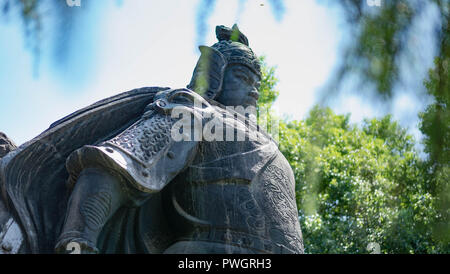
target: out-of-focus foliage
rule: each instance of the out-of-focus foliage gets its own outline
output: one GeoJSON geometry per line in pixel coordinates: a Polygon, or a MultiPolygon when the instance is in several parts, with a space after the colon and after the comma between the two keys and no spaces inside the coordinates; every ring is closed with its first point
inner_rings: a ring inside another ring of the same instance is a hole
{"type": "Polygon", "coordinates": [[[436,1],[440,5],[446,8],[446,16],[444,21],[438,34],[439,47],[440,51],[435,60],[435,64],[434,68],[430,70],[428,78],[424,82],[428,95],[432,97],[434,101],[426,109],[423,113],[420,113],[420,129],[424,135],[425,150],[428,154],[429,158],[427,164],[429,175],[429,185],[431,193],[438,198],[436,201],[438,212],[440,216],[439,220],[434,226],[434,233],[442,243],[446,244],[447,250],[450,245],[450,108],[450,24],[449,20],[450,6],[450,1],[436,1]]]}
{"type": "MultiPolygon", "coordinates": [[[[329,96],[333,91],[339,93],[346,77],[357,75],[360,86],[373,86],[376,97],[384,99],[389,103],[395,94],[395,84],[401,82],[402,70],[406,70],[423,65],[416,56],[420,53],[420,49],[412,48],[410,41],[416,39],[424,39],[420,33],[414,33],[413,24],[419,22],[423,23],[423,13],[427,7],[434,7],[437,12],[437,18],[427,18],[427,20],[437,19],[438,23],[434,27],[433,43],[436,49],[435,65],[425,80],[423,89],[410,89],[404,90],[412,96],[419,96],[423,102],[427,102],[426,97],[434,100],[420,116],[420,129],[424,135],[425,152],[430,156],[427,163],[434,192],[440,191],[442,196],[440,203],[445,222],[440,229],[450,231],[450,209],[449,164],[450,116],[449,112],[450,80],[449,66],[450,60],[450,0],[382,0],[380,7],[368,7],[367,0],[342,0],[328,3],[337,3],[342,7],[352,29],[352,36],[356,38],[351,42],[343,53],[343,62],[325,92],[329,96]]],[[[356,90],[369,91],[357,88],[356,90]]]]}
{"type": "Polygon", "coordinates": [[[39,53],[40,32],[42,27],[42,16],[38,12],[38,6],[39,2],[36,0],[22,0],[18,1],[8,0],[2,0],[0,3],[1,15],[6,16],[10,14],[12,10],[16,9],[20,13],[24,23],[28,46],[34,51],[34,54],[38,55],[39,53]]]}
{"type": "Polygon", "coordinates": [[[407,2],[395,3],[398,1],[384,1],[381,7],[376,11],[372,13],[364,13],[362,3],[366,1],[344,1],[342,4],[347,11],[348,19],[353,23],[356,28],[351,30],[356,33],[355,42],[351,43],[344,53],[343,63],[336,74],[335,84],[340,84],[349,74],[357,74],[360,85],[374,84],[378,93],[384,97],[391,98],[393,85],[397,79],[399,74],[398,59],[401,55],[400,54],[404,49],[406,35],[418,10],[412,8],[407,2]]]}
{"type": "MultiPolygon", "coordinates": [[[[422,65],[417,57],[421,50],[413,47],[415,43],[409,43],[413,39],[419,39],[426,36],[414,32],[413,26],[419,22],[424,23],[423,14],[427,7],[436,7],[439,24],[435,25],[435,44],[439,56],[443,56],[446,50],[442,46],[442,40],[448,39],[448,30],[450,6],[450,0],[380,0],[380,6],[369,6],[369,0],[344,0],[342,1],[326,1],[330,4],[337,4],[341,6],[347,19],[351,34],[354,38],[347,46],[342,54],[343,58],[328,89],[339,92],[342,85],[349,75],[358,80],[360,86],[372,86],[375,93],[380,98],[388,100],[392,99],[395,91],[395,84],[402,81],[401,70],[407,70],[422,65]]],[[[417,95],[421,96],[420,90],[409,90],[408,92],[413,96],[417,95]]]]}
{"type": "MultiPolygon", "coordinates": [[[[436,180],[430,175],[429,162],[421,160],[415,150],[415,140],[389,116],[378,119],[367,119],[361,127],[349,124],[349,115],[336,115],[330,109],[316,106],[310,112],[307,118],[301,121],[279,121],[279,147],[289,162],[294,172],[296,183],[296,195],[306,252],[311,253],[370,253],[379,245],[381,253],[450,253],[450,247],[447,240],[449,230],[444,228],[445,220],[442,214],[442,190],[433,191],[431,181],[436,180]]],[[[278,79],[267,75],[274,75],[274,69],[264,63],[260,105],[271,106],[276,97],[275,87],[278,79]]]]}
{"type": "MultiPolygon", "coordinates": [[[[429,227],[436,250],[448,253],[450,248],[450,114],[449,106],[450,102],[450,0],[390,0],[382,1],[380,6],[376,12],[367,8],[363,0],[348,0],[339,2],[346,12],[349,21],[354,27],[355,42],[351,43],[344,55],[346,61],[339,69],[334,82],[338,87],[348,75],[357,72],[361,84],[371,84],[375,85],[375,94],[384,99],[392,99],[395,90],[394,85],[402,80],[400,76],[401,70],[416,66],[421,66],[414,57],[417,53],[408,47],[408,41],[413,35],[411,27],[418,20],[422,20],[421,16],[426,6],[434,6],[438,12],[438,23],[435,27],[434,34],[434,44],[436,48],[435,66],[430,71],[424,82],[424,89],[406,90],[412,96],[430,97],[433,101],[420,116],[420,129],[424,135],[424,147],[429,157],[425,163],[423,178],[425,190],[433,197],[433,208],[436,214],[435,219],[429,227]],[[403,65],[401,65],[400,59],[405,56],[403,65]]],[[[416,40],[421,37],[416,35],[416,40]]]]}
{"type": "MultiPolygon", "coordinates": [[[[425,150],[428,154],[429,187],[431,192],[438,197],[436,201],[441,219],[435,226],[435,233],[441,237],[443,241],[450,245],[450,112],[449,108],[450,104],[450,58],[443,56],[435,59],[435,68],[430,70],[429,77],[425,82],[428,93],[434,98],[434,102],[428,106],[426,110],[420,114],[421,121],[420,128],[424,135],[425,150]]],[[[449,41],[447,38],[447,50],[450,50],[449,41]]]]}
{"type": "MultiPolygon", "coordinates": [[[[23,22],[26,46],[33,54],[35,65],[39,64],[40,58],[44,43],[49,41],[50,48],[55,65],[66,65],[68,49],[71,45],[71,41],[74,27],[81,18],[81,14],[89,8],[92,1],[83,0],[81,6],[76,8],[71,8],[65,0],[0,0],[0,23],[6,23],[19,14],[23,22]]],[[[39,71],[35,67],[35,74],[39,71]]]]}
{"type": "MultiPolygon", "coordinates": [[[[426,152],[428,152],[432,161],[439,167],[446,164],[448,165],[450,160],[450,113],[449,109],[450,105],[450,25],[448,21],[446,25],[442,27],[443,29],[440,40],[440,46],[441,52],[435,59],[435,67],[429,71],[428,77],[424,82],[427,93],[435,100],[427,108],[424,113],[420,113],[421,121],[420,129],[426,136],[424,142],[426,146],[426,152]]],[[[448,9],[450,9],[450,1],[448,2],[448,9]]]]}
{"type": "MultiPolygon", "coordinates": [[[[53,17],[58,19],[59,29],[61,30],[58,34],[63,39],[55,39],[54,47],[60,49],[67,46],[64,41],[71,38],[70,26],[77,20],[78,10],[85,8],[97,1],[89,0],[84,0],[80,1],[80,7],[75,8],[70,8],[66,0],[0,0],[0,15],[7,15],[11,13],[20,13],[24,23],[28,45],[34,52],[37,58],[38,57],[42,40],[49,37],[42,37],[43,21],[43,17],[53,17]]],[[[196,20],[195,18],[197,36],[196,43],[198,45],[204,43],[204,39],[209,28],[207,22],[210,16],[214,11],[217,0],[200,0],[197,5],[196,20]]],[[[267,0],[275,19],[278,21],[282,20],[285,10],[284,0],[267,0]]],[[[238,16],[245,8],[246,0],[236,0],[239,4],[238,16]]],[[[64,61],[64,56],[60,56],[60,61],[64,61]]],[[[117,0],[117,4],[122,2],[117,0]]]]}

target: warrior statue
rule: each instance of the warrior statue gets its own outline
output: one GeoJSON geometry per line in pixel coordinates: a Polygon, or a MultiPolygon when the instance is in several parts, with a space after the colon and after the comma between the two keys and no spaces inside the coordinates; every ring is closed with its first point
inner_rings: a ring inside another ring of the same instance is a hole
{"type": "Polygon", "coordinates": [[[71,253],[76,246],[80,253],[283,253],[295,254],[303,253],[303,245],[296,204],[294,176],[288,162],[280,152],[275,142],[267,133],[260,129],[251,115],[237,111],[233,107],[256,108],[261,75],[259,60],[250,48],[247,38],[234,24],[233,28],[216,26],[217,43],[210,47],[200,46],[201,54],[189,85],[182,89],[155,87],[137,89],[108,98],[78,111],[54,123],[39,136],[8,153],[0,162],[0,182],[2,193],[0,204],[0,253],[71,253]],[[220,127],[232,130],[220,131],[220,127]],[[211,136],[198,136],[206,133],[211,136]]]}

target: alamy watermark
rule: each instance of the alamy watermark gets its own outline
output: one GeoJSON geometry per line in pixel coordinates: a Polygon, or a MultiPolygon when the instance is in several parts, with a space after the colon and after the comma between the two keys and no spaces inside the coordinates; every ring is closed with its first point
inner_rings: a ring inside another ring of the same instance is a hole
{"type": "Polygon", "coordinates": [[[376,6],[376,7],[380,7],[381,5],[381,0],[366,0],[367,5],[371,7],[376,6]]]}
{"type": "Polygon", "coordinates": [[[178,119],[173,125],[171,129],[171,136],[174,141],[245,141],[247,140],[256,141],[266,137],[264,132],[268,133],[274,141],[278,141],[279,135],[279,121],[268,109],[260,108],[258,112],[255,106],[226,106],[226,111],[220,112],[211,107],[204,108],[201,100],[194,100],[194,108],[183,106],[177,106],[172,109],[171,114],[171,118],[178,119]]]}
{"type": "Polygon", "coordinates": [[[68,254],[81,254],[81,247],[79,243],[77,242],[69,242],[66,247],[66,251],[70,253],[68,254]]]}
{"type": "Polygon", "coordinates": [[[372,242],[367,245],[367,249],[370,253],[371,254],[381,254],[381,249],[379,244],[375,242],[372,242]]]}
{"type": "Polygon", "coordinates": [[[80,7],[81,5],[81,0],[66,0],[66,4],[70,7],[75,7],[73,6],[80,7]]]}

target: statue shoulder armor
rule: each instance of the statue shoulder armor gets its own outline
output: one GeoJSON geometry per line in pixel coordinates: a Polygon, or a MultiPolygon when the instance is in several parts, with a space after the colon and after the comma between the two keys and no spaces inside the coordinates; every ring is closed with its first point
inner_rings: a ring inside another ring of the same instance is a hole
{"type": "Polygon", "coordinates": [[[69,184],[74,184],[82,169],[90,167],[103,167],[117,172],[139,190],[148,193],[160,191],[180,172],[190,163],[196,151],[197,141],[176,141],[171,137],[172,128],[177,119],[172,117],[173,111],[177,106],[190,112],[194,111],[194,98],[199,99],[194,92],[185,89],[167,90],[157,93],[153,102],[146,107],[144,113],[138,121],[114,137],[94,146],[85,146],[72,153],[65,164],[70,175],[69,184]]]}
{"type": "Polygon", "coordinates": [[[165,90],[157,93],[154,98],[153,102],[147,106],[146,110],[155,110],[162,114],[171,115],[172,111],[176,108],[182,108],[193,111],[195,110],[199,111],[201,109],[206,108],[211,106],[209,102],[200,95],[193,91],[188,89],[175,89],[165,90]]]}

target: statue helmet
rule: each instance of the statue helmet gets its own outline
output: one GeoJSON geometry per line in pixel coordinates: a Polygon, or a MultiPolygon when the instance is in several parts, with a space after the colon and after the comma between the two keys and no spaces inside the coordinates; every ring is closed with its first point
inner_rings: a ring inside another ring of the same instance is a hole
{"type": "Polygon", "coordinates": [[[201,54],[193,73],[191,80],[187,88],[191,89],[206,98],[213,99],[217,98],[222,89],[223,78],[226,67],[233,64],[238,64],[245,65],[261,79],[260,63],[257,57],[249,46],[248,39],[238,28],[235,23],[231,29],[222,25],[216,27],[216,36],[219,41],[210,47],[204,46],[199,47],[201,54]]]}

